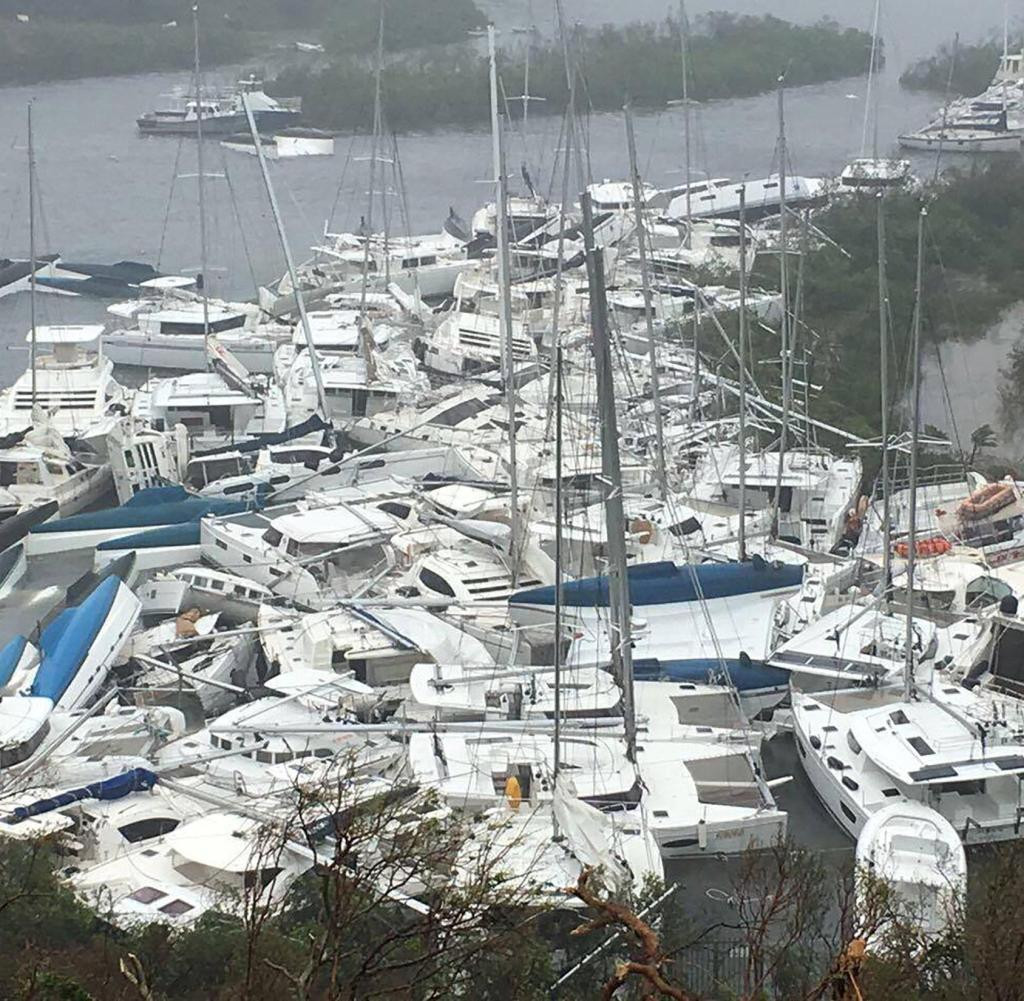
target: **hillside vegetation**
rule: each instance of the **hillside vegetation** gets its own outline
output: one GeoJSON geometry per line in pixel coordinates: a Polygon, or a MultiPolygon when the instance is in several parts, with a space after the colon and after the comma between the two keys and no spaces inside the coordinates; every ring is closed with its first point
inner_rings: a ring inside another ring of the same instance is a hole
{"type": "MultiPolygon", "coordinates": [[[[777,18],[712,14],[700,19],[690,45],[692,96],[699,100],[753,95],[771,90],[783,71],[790,87],[865,73],[870,55],[870,35],[825,20],[810,26],[796,26],[777,18]]],[[[582,69],[582,102],[595,111],[619,109],[628,96],[637,106],[658,107],[682,96],[679,32],[672,22],[575,30],[573,48],[582,69]]],[[[489,114],[487,61],[478,48],[467,45],[389,60],[384,73],[384,107],[389,126],[397,130],[485,122],[489,114]]],[[[281,73],[273,87],[281,95],[302,97],[308,121],[319,126],[343,130],[363,129],[372,118],[373,78],[364,56],[339,57],[322,70],[294,69],[281,73]]],[[[535,107],[546,113],[559,113],[568,101],[562,45],[543,41],[530,49],[530,93],[545,100],[535,107]]],[[[502,53],[500,71],[507,93],[518,93],[525,75],[526,51],[523,47],[502,53]]]]}

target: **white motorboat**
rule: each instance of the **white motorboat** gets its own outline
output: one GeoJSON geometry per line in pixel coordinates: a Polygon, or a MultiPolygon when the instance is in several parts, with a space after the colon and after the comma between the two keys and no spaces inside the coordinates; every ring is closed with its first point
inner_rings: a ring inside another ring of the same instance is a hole
{"type": "Polygon", "coordinates": [[[856,857],[857,864],[856,881],[857,905],[861,920],[882,920],[876,938],[883,939],[893,924],[907,924],[929,941],[939,938],[959,921],[966,900],[967,886],[967,863],[964,849],[957,832],[943,815],[920,802],[900,802],[881,808],[869,818],[857,840],[856,857]],[[882,893],[892,896],[881,913],[872,915],[878,894],[874,887],[878,882],[884,887],[882,893]]]}
{"type": "MultiPolygon", "coordinates": [[[[30,366],[8,389],[0,390],[0,434],[9,434],[46,422],[61,435],[95,442],[98,454],[103,455],[103,442],[113,424],[127,412],[131,397],[113,378],[113,363],[101,353],[89,353],[88,346],[97,344],[103,329],[101,325],[64,325],[60,326],[36,326],[34,338],[37,348],[50,349],[36,354],[34,375],[30,366]]],[[[25,342],[31,344],[34,336],[30,330],[25,342]]]]}
{"type": "Polygon", "coordinates": [[[214,335],[250,373],[268,375],[273,372],[273,360],[275,349],[292,335],[289,328],[271,324],[259,324],[257,315],[249,308],[242,308],[224,303],[204,303],[190,298],[171,302],[145,300],[113,305],[107,310],[127,325],[106,330],[101,338],[105,356],[119,366],[147,370],[170,370],[180,372],[204,372],[208,368],[207,335],[214,335]]]}
{"type": "Polygon", "coordinates": [[[402,526],[400,519],[388,511],[389,494],[383,491],[378,495],[362,496],[362,503],[337,502],[313,509],[278,508],[276,512],[204,519],[201,528],[202,556],[220,568],[246,576],[276,593],[315,609],[329,599],[331,586],[366,576],[388,565],[385,544],[402,526]]]}

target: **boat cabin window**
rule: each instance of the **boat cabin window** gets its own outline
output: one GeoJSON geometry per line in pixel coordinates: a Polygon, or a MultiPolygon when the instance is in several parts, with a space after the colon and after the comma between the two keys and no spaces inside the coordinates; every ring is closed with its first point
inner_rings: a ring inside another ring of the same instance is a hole
{"type": "Polygon", "coordinates": [[[1005,597],[1013,594],[1013,590],[1004,582],[996,578],[988,577],[982,577],[973,581],[967,586],[965,594],[965,608],[970,609],[980,609],[999,602],[1005,597]]]}
{"type": "Polygon", "coordinates": [[[304,449],[283,450],[271,451],[270,458],[273,463],[305,465],[314,470],[325,457],[325,453],[304,449]]]}
{"type": "Polygon", "coordinates": [[[271,526],[263,533],[262,540],[272,547],[278,547],[281,542],[283,537],[281,532],[272,526],[271,526]]]}
{"type": "Polygon", "coordinates": [[[269,867],[257,870],[246,871],[244,875],[244,884],[246,889],[263,889],[274,882],[277,877],[282,871],[282,867],[269,867]]]}
{"type": "MultiPolygon", "coordinates": [[[[305,543],[297,544],[297,555],[301,557],[312,557],[316,556],[327,555],[336,551],[343,545],[338,541],[329,541],[318,543],[305,543]]],[[[291,547],[296,544],[293,542],[289,542],[289,555],[295,555],[291,547]]]]}
{"type": "MultiPolygon", "coordinates": [[[[37,485],[41,482],[39,465],[36,463],[17,463],[15,467],[15,476],[13,480],[5,482],[1,485],[10,485],[10,483],[14,483],[22,485],[37,485]]],[[[11,464],[3,464],[8,467],[11,464]]]]}
{"type": "Polygon", "coordinates": [[[934,754],[934,750],[930,746],[923,738],[916,736],[909,738],[908,742],[913,749],[919,754],[923,756],[934,754]]]}
{"type": "Polygon", "coordinates": [[[409,504],[391,501],[388,501],[378,505],[379,510],[392,515],[401,520],[408,518],[412,509],[409,504]]]}
{"type": "Polygon", "coordinates": [[[461,402],[438,415],[432,422],[437,425],[451,427],[455,426],[487,409],[494,404],[490,401],[472,399],[461,402]]]}
{"type": "Polygon", "coordinates": [[[851,731],[847,735],[847,742],[850,749],[855,755],[859,755],[862,751],[862,748],[851,731]]]}
{"type": "Polygon", "coordinates": [[[454,589],[437,573],[426,568],[420,570],[419,579],[425,587],[438,594],[453,598],[456,596],[454,589]]]}
{"type": "Polygon", "coordinates": [[[177,818],[165,817],[152,817],[130,823],[118,828],[121,834],[129,843],[136,843],[164,835],[174,830],[181,823],[177,818]]]}

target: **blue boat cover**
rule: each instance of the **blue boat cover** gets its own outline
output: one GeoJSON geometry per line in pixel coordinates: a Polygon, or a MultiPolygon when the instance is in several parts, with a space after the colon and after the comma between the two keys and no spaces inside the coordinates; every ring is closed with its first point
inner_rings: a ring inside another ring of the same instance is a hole
{"type": "Polygon", "coordinates": [[[200,544],[200,522],[196,520],[179,524],[174,524],[124,536],[101,543],[95,548],[99,551],[112,551],[180,546],[192,546],[200,544]]]}
{"type": "Polygon", "coordinates": [[[741,695],[758,691],[784,689],[789,685],[790,673],[770,666],[762,662],[742,657],[721,659],[713,658],[671,661],[654,659],[636,659],[633,664],[635,679],[641,681],[666,681],[697,684],[723,684],[723,667],[733,685],[741,695]]]}
{"type": "Polygon", "coordinates": [[[31,530],[36,534],[61,533],[98,530],[144,528],[180,524],[199,520],[206,516],[217,516],[240,513],[250,509],[250,502],[193,496],[183,500],[166,503],[148,503],[134,506],[129,503],[121,507],[71,516],[39,525],[31,530]]]}
{"type": "MultiPolygon", "coordinates": [[[[631,605],[635,607],[696,601],[700,595],[709,600],[780,589],[799,587],[803,577],[803,566],[770,563],[760,559],[741,563],[677,565],[668,561],[638,565],[627,569],[631,605]]],[[[608,607],[608,577],[600,576],[566,582],[562,587],[563,605],[567,607],[608,607]]],[[[509,600],[511,605],[555,606],[555,586],[544,586],[516,592],[509,600]]]]}
{"type": "Polygon", "coordinates": [[[42,658],[30,691],[33,696],[48,698],[56,704],[63,695],[79,669],[111,609],[122,581],[116,577],[110,577],[102,582],[80,606],[64,610],[42,633],[40,643],[42,658]]]}
{"type": "Polygon", "coordinates": [[[149,791],[158,781],[157,774],[145,768],[135,768],[118,775],[81,787],[64,792],[52,797],[41,799],[22,807],[16,807],[6,819],[7,823],[23,821],[31,817],[40,815],[81,800],[92,799],[111,801],[119,799],[138,791],[149,791]]]}
{"type": "Polygon", "coordinates": [[[123,507],[138,507],[156,504],[172,503],[189,499],[191,495],[182,485],[167,485],[144,488],[135,493],[124,503],[123,507]]]}
{"type": "Polygon", "coordinates": [[[0,687],[6,686],[13,677],[14,671],[21,658],[27,644],[27,640],[24,636],[16,635],[0,651],[0,687]]]}

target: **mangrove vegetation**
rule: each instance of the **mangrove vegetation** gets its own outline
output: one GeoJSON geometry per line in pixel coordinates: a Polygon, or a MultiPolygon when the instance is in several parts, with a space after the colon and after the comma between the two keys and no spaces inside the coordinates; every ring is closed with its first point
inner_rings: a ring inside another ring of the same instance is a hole
{"type": "Polygon", "coordinates": [[[992,40],[972,45],[944,45],[934,54],[916,61],[901,74],[900,83],[905,88],[915,90],[927,90],[945,94],[947,87],[951,95],[972,96],[980,93],[988,87],[999,65],[1002,52],[1002,41],[992,40]]]}
{"type": "MultiPolygon", "coordinates": [[[[771,16],[758,17],[716,13],[698,19],[689,44],[690,96],[697,100],[750,96],[773,89],[783,71],[790,87],[865,73],[870,59],[871,36],[828,20],[801,27],[771,16]]],[[[663,107],[683,94],[679,29],[673,21],[656,24],[636,23],[622,27],[576,28],[571,46],[579,67],[581,104],[593,112],[619,109],[627,98],[639,107],[663,107]]],[[[489,114],[487,61],[479,46],[470,44],[420,52],[388,61],[383,73],[383,107],[389,127],[399,131],[486,122],[489,114]]],[[[336,57],[323,69],[293,68],[280,73],[271,90],[279,96],[301,96],[307,121],[318,126],[347,131],[365,129],[373,117],[374,81],[365,56],[336,57]]],[[[500,74],[508,94],[521,92],[528,58],[530,95],[544,100],[534,107],[546,113],[561,113],[568,101],[565,57],[560,43],[533,39],[526,45],[501,51],[500,74]]]]}
{"type": "MultiPolygon", "coordinates": [[[[922,345],[931,356],[943,341],[970,343],[986,335],[1007,308],[1021,300],[1020,263],[1024,258],[1024,167],[1016,161],[991,163],[983,169],[948,173],[922,191],[891,192],[884,200],[887,241],[891,392],[898,401],[907,397],[908,357],[915,296],[917,224],[921,208],[926,205],[922,345]]],[[[826,388],[811,405],[814,415],[870,439],[880,431],[880,391],[877,223],[877,198],[868,195],[840,201],[813,218],[814,227],[834,242],[810,239],[816,249],[807,256],[800,281],[802,308],[797,337],[799,359],[807,351],[809,381],[826,388]]],[[[1024,349],[1016,350],[1004,375],[1002,421],[1006,431],[1024,426],[1024,349]]],[[[766,286],[778,288],[778,257],[764,254],[758,260],[758,280],[766,286]]],[[[778,336],[759,330],[758,357],[778,358],[778,336]]],[[[960,428],[961,449],[969,449],[970,428],[960,428]]],[[[791,264],[791,289],[798,280],[798,265],[791,264]]]]}

